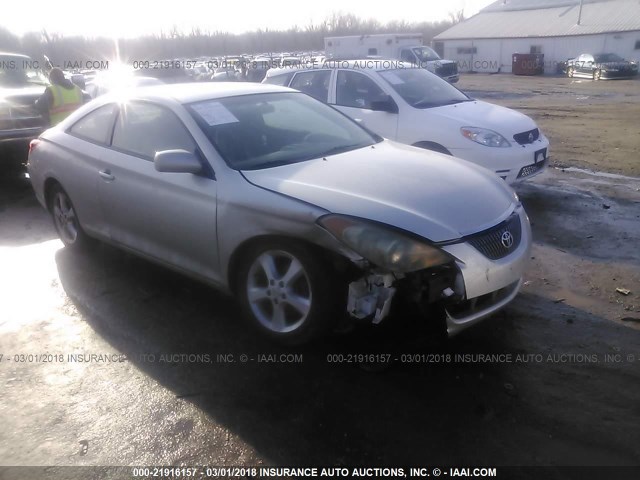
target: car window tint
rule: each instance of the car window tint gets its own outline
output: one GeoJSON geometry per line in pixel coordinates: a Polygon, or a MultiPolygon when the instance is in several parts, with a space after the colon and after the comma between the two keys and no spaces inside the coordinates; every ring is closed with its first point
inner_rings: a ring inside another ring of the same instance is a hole
{"type": "Polygon", "coordinates": [[[283,86],[288,86],[289,81],[295,72],[289,72],[289,73],[266,77],[263,83],[283,86]]]}
{"type": "Polygon", "coordinates": [[[320,70],[322,71],[301,72],[296,74],[291,83],[290,87],[303,92],[317,99],[326,103],[328,99],[329,84],[331,71],[329,70],[320,70]]]}
{"type": "Polygon", "coordinates": [[[87,140],[104,144],[108,144],[108,139],[112,124],[114,107],[114,104],[109,104],[92,111],[78,121],[70,128],[69,132],[74,135],[87,140]]]}
{"type": "Polygon", "coordinates": [[[372,102],[379,99],[385,95],[382,89],[372,80],[363,74],[355,72],[342,70],[338,72],[337,81],[337,93],[336,104],[341,106],[370,109],[372,102]]]}
{"type": "Polygon", "coordinates": [[[401,60],[406,61],[413,63],[415,62],[415,58],[413,54],[410,50],[406,49],[403,49],[401,53],[401,60]]]}
{"type": "Polygon", "coordinates": [[[183,124],[175,114],[168,109],[151,103],[131,102],[121,107],[114,131],[112,144],[115,148],[147,158],[153,159],[156,152],[174,149],[182,149],[194,153],[197,146],[183,124]]]}

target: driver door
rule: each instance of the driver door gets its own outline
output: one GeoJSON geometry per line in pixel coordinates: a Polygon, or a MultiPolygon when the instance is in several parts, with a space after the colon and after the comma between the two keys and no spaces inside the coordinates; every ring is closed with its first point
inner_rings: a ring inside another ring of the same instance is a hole
{"type": "Polygon", "coordinates": [[[120,107],[113,133],[111,145],[105,166],[98,172],[100,177],[98,192],[104,210],[110,238],[120,244],[178,268],[215,280],[218,262],[216,228],[216,182],[211,175],[201,174],[157,172],[153,160],[155,152],[173,149],[183,149],[200,156],[196,142],[178,116],[168,108],[150,102],[132,101],[120,107]]]}

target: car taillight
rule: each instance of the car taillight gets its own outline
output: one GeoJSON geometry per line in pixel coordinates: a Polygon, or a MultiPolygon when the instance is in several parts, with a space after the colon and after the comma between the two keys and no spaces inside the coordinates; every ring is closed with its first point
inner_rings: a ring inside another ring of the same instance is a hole
{"type": "Polygon", "coordinates": [[[38,139],[34,139],[30,141],[29,146],[29,154],[31,154],[33,152],[40,142],[40,140],[38,139]]]}

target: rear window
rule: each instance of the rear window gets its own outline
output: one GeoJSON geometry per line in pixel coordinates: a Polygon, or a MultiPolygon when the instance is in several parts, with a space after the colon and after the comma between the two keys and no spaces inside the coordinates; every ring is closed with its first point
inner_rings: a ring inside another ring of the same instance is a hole
{"type": "Polygon", "coordinates": [[[108,145],[112,123],[115,104],[108,104],[94,110],[79,120],[69,129],[69,133],[80,138],[93,142],[108,145]]]}

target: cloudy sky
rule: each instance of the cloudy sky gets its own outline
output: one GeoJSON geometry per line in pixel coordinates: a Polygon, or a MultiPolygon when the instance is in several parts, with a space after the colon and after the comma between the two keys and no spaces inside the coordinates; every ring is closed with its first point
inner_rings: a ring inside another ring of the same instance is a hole
{"type": "Polygon", "coordinates": [[[351,13],[364,18],[374,18],[383,23],[391,20],[422,21],[436,21],[448,18],[448,13],[463,8],[468,18],[493,0],[307,0],[292,1],[276,0],[182,0],[165,2],[161,0],[108,0],[104,1],[86,0],[9,1],[4,0],[0,25],[17,34],[45,29],[49,32],[71,35],[129,37],[169,30],[174,26],[183,31],[190,31],[192,27],[199,27],[204,30],[238,33],[259,29],[285,29],[295,25],[302,27],[311,23],[319,23],[334,12],[351,13]]]}

